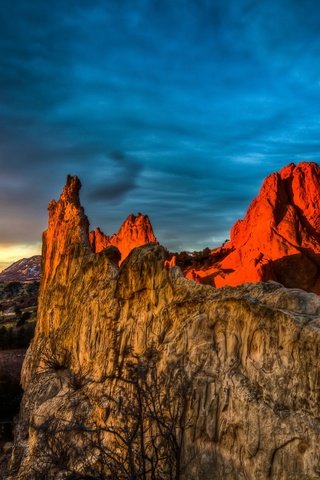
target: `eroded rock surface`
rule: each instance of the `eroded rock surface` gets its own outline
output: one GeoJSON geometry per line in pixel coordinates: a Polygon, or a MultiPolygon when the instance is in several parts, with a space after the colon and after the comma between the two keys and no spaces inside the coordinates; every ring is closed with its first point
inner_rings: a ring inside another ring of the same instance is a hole
{"type": "MultiPolygon", "coordinates": [[[[296,480],[320,478],[320,368],[320,297],[297,289],[287,289],[275,282],[254,284],[217,289],[185,279],[178,267],[170,268],[165,262],[166,253],[161,246],[150,245],[134,249],[119,268],[109,255],[93,253],[89,243],[88,224],[78,198],[79,180],[70,177],[59,201],[51,204],[48,230],[44,236],[42,281],[36,334],[24,363],[22,380],[25,391],[11,464],[11,480],[33,480],[37,478],[69,478],[66,472],[53,470],[45,477],[36,477],[35,469],[42,458],[52,462],[52,453],[39,431],[50,433],[47,421],[51,418],[62,419],[69,425],[82,421],[81,426],[99,423],[102,427],[110,421],[110,406],[105,393],[117,385],[116,374],[127,358],[145,354],[151,346],[157,355],[156,370],[169,374],[173,364],[180,360],[187,373],[200,366],[199,373],[188,396],[186,416],[191,420],[185,432],[181,461],[185,468],[180,476],[185,480],[262,480],[271,479],[296,480]],[[81,372],[89,381],[76,385],[70,381],[70,374],[81,372]]],[[[232,241],[241,237],[241,223],[232,241]]],[[[310,214],[309,221],[316,225],[317,219],[310,214]]],[[[73,467],[81,471],[82,465],[79,461],[73,467]]],[[[90,451],[86,450],[83,458],[90,458],[90,451]]],[[[278,176],[269,181],[280,183],[278,176]]]]}

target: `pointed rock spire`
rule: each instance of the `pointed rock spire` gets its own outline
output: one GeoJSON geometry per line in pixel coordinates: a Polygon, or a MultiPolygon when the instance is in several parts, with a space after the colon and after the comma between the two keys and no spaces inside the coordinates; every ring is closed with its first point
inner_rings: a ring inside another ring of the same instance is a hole
{"type": "Polygon", "coordinates": [[[68,175],[66,183],[58,201],[52,200],[48,205],[49,215],[48,229],[43,233],[42,278],[43,289],[50,279],[54,277],[58,266],[62,260],[74,255],[75,251],[79,248],[84,248],[89,250],[89,222],[80,203],[79,194],[81,183],[78,177],[68,175]]]}

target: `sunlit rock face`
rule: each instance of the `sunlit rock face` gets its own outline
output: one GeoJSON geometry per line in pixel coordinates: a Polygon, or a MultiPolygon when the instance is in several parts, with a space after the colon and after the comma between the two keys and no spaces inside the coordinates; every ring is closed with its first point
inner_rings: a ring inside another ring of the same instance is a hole
{"type": "Polygon", "coordinates": [[[121,262],[126,258],[133,248],[145,245],[149,243],[158,243],[153,231],[150,221],[148,216],[140,213],[136,216],[132,214],[128,216],[119,229],[118,233],[114,234],[111,236],[106,235],[98,228],[90,232],[89,239],[90,239],[90,243],[94,252],[99,253],[107,247],[110,246],[114,246],[118,248],[121,254],[121,262]]]}
{"type": "MultiPolygon", "coordinates": [[[[77,177],[68,176],[66,184],[58,201],[53,200],[49,204],[48,209],[49,213],[48,228],[43,235],[43,243],[42,258],[43,262],[42,269],[42,291],[44,291],[47,285],[55,276],[58,268],[61,264],[61,260],[64,256],[69,258],[69,264],[73,258],[77,257],[81,248],[89,248],[89,223],[80,204],[79,195],[79,191],[81,187],[81,183],[77,177]]],[[[69,268],[65,264],[64,268],[69,268]]]]}
{"type": "MultiPolygon", "coordinates": [[[[108,392],[116,390],[119,380],[116,375],[128,359],[146,354],[151,347],[156,353],[156,370],[169,376],[174,364],[182,365],[187,375],[199,366],[199,373],[188,394],[184,416],[189,420],[183,436],[180,478],[186,480],[261,480],[272,479],[295,480],[320,478],[319,455],[320,419],[320,297],[297,289],[289,290],[274,282],[216,289],[186,279],[178,267],[171,267],[165,262],[166,252],[161,246],[150,245],[134,249],[119,268],[106,251],[94,253],[89,242],[88,224],[78,197],[80,182],[74,177],[70,177],[59,201],[50,204],[48,229],[44,236],[43,255],[43,273],[36,334],[25,360],[22,377],[24,395],[11,463],[11,480],[91,478],[85,470],[85,460],[94,458],[97,449],[81,451],[81,439],[77,444],[81,454],[80,460],[72,460],[70,448],[75,436],[71,427],[76,424],[83,433],[84,426],[116,424],[121,420],[112,417],[108,392]],[[67,460],[55,454],[56,466],[41,476],[41,469],[52,465],[53,455],[49,421],[53,418],[66,423],[66,433],[63,451],[68,451],[67,460]],[[80,373],[88,380],[76,385],[70,380],[72,373],[80,373]],[[69,477],[63,459],[75,472],[88,475],[69,477]]],[[[295,208],[286,209],[275,219],[273,206],[266,206],[261,213],[270,215],[273,225],[279,224],[284,235],[289,229],[284,219],[297,215],[295,208]]],[[[245,228],[240,223],[234,231],[232,241],[245,248],[245,228]]],[[[315,242],[315,237],[302,228],[301,217],[295,217],[305,242],[315,242]]],[[[287,174],[283,172],[266,181],[279,188],[287,174]]],[[[302,167],[290,167],[298,183],[306,177],[302,167]]],[[[317,225],[318,218],[309,206],[309,221],[317,225]]],[[[247,218],[260,211],[257,200],[251,208],[247,218]]],[[[262,235],[260,245],[266,245],[267,237],[262,235]]],[[[281,236],[278,249],[285,244],[281,236]]],[[[271,226],[265,229],[271,234],[271,226]]]]}
{"type": "Polygon", "coordinates": [[[254,282],[270,280],[275,280],[288,287],[296,287],[320,294],[320,168],[316,163],[304,162],[297,165],[291,164],[266,178],[258,195],[251,204],[243,220],[238,220],[231,230],[230,241],[220,248],[213,251],[206,264],[190,265],[185,269],[185,273],[188,278],[193,278],[201,282],[210,283],[218,287],[225,285],[238,285],[245,282],[254,282]]]}

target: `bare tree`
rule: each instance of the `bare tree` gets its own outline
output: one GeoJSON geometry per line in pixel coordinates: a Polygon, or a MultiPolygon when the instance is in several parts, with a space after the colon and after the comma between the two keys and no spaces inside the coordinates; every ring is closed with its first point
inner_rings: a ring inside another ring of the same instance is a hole
{"type": "MultiPolygon", "coordinates": [[[[105,420],[102,424],[74,416],[72,421],[53,417],[32,427],[37,430],[39,441],[39,452],[34,470],[34,479],[50,480],[57,477],[70,480],[179,480],[187,465],[183,461],[183,450],[186,431],[193,425],[194,419],[187,412],[195,380],[202,368],[194,366],[186,370],[184,357],[166,364],[165,371],[159,368],[158,354],[154,349],[150,349],[143,355],[132,355],[120,365],[115,373],[105,378],[106,390],[101,400],[105,403],[105,420]]],[[[77,382],[77,388],[81,389],[86,382],[77,382]]]]}

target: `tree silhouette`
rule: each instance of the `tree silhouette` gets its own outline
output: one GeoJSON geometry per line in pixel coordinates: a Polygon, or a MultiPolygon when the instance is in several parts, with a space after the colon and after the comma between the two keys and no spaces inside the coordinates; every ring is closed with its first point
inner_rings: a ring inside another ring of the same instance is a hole
{"type": "MultiPolygon", "coordinates": [[[[166,364],[161,371],[158,353],[153,348],[141,355],[132,355],[119,366],[116,372],[104,379],[105,390],[99,401],[105,405],[105,421],[89,420],[87,415],[77,414],[76,409],[71,421],[53,416],[31,425],[38,432],[38,450],[33,471],[33,479],[53,480],[59,472],[59,478],[71,480],[89,479],[102,480],[178,480],[188,464],[183,453],[184,442],[186,433],[193,425],[194,419],[188,408],[194,384],[202,369],[197,365],[187,371],[184,357],[166,364]]],[[[77,382],[77,401],[80,406],[88,402],[88,395],[80,389],[89,383],[87,378],[77,382]]],[[[74,385],[74,380],[69,385],[74,385]]]]}

